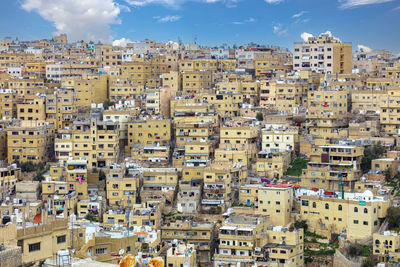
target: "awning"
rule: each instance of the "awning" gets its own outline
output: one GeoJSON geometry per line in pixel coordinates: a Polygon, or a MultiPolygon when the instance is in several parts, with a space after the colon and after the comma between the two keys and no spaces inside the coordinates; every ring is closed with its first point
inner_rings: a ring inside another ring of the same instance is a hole
{"type": "Polygon", "coordinates": [[[238,228],[237,231],[253,231],[253,229],[249,228],[238,228]]]}
{"type": "Polygon", "coordinates": [[[236,227],[232,226],[222,226],[222,227],[218,229],[220,230],[231,230],[232,231],[236,229],[236,227]]]}

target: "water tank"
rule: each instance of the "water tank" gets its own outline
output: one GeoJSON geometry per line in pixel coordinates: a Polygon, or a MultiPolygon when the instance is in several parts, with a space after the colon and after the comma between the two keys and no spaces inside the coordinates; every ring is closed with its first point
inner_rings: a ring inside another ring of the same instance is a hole
{"type": "Polygon", "coordinates": [[[69,265],[70,263],[70,258],[69,251],[65,249],[64,249],[57,251],[57,266],[62,266],[69,265]]]}

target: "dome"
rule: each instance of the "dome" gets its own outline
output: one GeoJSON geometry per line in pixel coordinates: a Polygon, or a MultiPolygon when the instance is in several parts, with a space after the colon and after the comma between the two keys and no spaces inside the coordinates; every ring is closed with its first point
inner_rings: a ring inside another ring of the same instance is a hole
{"type": "Polygon", "coordinates": [[[374,196],[372,192],[369,190],[365,190],[362,195],[364,197],[373,197],[374,196]]]}

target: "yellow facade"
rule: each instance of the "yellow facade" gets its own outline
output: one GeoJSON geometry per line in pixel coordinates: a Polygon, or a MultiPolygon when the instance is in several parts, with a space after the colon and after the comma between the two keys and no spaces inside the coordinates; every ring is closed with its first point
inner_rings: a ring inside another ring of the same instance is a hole
{"type": "Polygon", "coordinates": [[[106,186],[108,205],[114,206],[127,207],[136,202],[137,193],[139,182],[137,177],[125,177],[121,179],[113,178],[107,181],[106,186]]]}
{"type": "Polygon", "coordinates": [[[387,209],[390,205],[390,200],[385,200],[382,198],[372,200],[373,196],[371,192],[367,191],[355,199],[343,199],[323,197],[307,196],[301,196],[301,210],[300,215],[302,219],[307,220],[310,230],[322,235],[330,238],[332,233],[339,233],[346,232],[348,240],[364,239],[371,237],[373,233],[379,229],[379,220],[386,216],[387,209]]]}
{"type": "Polygon", "coordinates": [[[379,258],[380,262],[385,262],[398,263],[400,260],[400,255],[399,251],[400,247],[400,236],[398,232],[390,231],[386,231],[382,232],[373,234],[373,254],[379,258]]]}
{"type": "Polygon", "coordinates": [[[343,181],[344,190],[354,190],[355,181],[359,180],[362,174],[360,166],[364,151],[363,147],[359,146],[327,144],[325,145],[319,145],[312,147],[310,154],[310,160],[308,164],[307,169],[303,170],[300,184],[304,187],[311,187],[322,188],[326,190],[338,190],[339,186],[339,180],[343,181]]]}
{"type": "Polygon", "coordinates": [[[280,225],[284,226],[291,222],[291,212],[293,203],[293,187],[289,185],[281,184],[283,185],[271,185],[267,187],[262,187],[258,189],[258,207],[257,214],[265,215],[269,215],[271,225],[280,225]]]}
{"type": "Polygon", "coordinates": [[[59,250],[68,248],[70,240],[70,236],[67,225],[67,220],[54,220],[56,221],[45,222],[44,224],[30,227],[26,227],[17,230],[17,237],[16,237],[18,245],[22,248],[22,261],[25,263],[36,262],[48,258],[52,258],[59,250]]]}
{"type": "Polygon", "coordinates": [[[7,128],[7,136],[8,158],[9,163],[17,161],[21,162],[25,162],[29,161],[33,163],[37,163],[47,161],[50,157],[49,151],[52,147],[52,128],[43,121],[18,121],[12,126],[7,128]]]}

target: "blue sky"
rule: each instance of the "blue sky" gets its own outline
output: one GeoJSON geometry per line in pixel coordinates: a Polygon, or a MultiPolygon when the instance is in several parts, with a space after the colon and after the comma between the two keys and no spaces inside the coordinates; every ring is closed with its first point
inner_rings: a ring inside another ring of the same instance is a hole
{"type": "Polygon", "coordinates": [[[51,37],[55,33],[66,32],[73,39],[99,39],[106,42],[122,38],[137,40],[148,38],[158,41],[178,40],[179,37],[185,42],[192,42],[196,37],[199,44],[209,45],[232,44],[246,44],[250,42],[278,45],[292,49],[293,42],[302,40],[300,36],[305,32],[316,35],[329,30],[343,41],[352,42],[355,49],[359,44],[373,48],[386,48],[396,53],[400,53],[400,0],[24,0],[12,1],[0,0],[0,24],[8,26],[0,28],[0,38],[11,36],[26,40],[51,37]]]}

